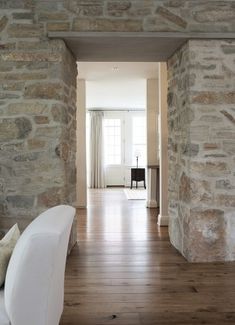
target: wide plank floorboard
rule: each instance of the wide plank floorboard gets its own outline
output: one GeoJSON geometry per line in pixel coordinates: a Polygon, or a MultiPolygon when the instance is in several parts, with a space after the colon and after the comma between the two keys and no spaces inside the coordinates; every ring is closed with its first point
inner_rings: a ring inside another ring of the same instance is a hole
{"type": "Polygon", "coordinates": [[[205,324],[214,325],[235,324],[235,263],[212,263],[190,264],[172,247],[169,241],[168,231],[166,227],[158,228],[157,223],[157,209],[145,209],[144,201],[127,201],[122,189],[111,189],[107,190],[89,190],[88,210],[78,209],[78,231],[79,245],[74,248],[67,262],[65,284],[65,306],[60,325],[172,325],[194,325],[205,324]]]}

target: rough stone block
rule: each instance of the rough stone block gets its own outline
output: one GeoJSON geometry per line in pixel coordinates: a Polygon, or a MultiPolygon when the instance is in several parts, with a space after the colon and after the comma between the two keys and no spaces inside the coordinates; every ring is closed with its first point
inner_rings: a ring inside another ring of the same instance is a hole
{"type": "Polygon", "coordinates": [[[44,148],[46,144],[46,142],[47,141],[36,138],[32,138],[34,139],[30,139],[26,142],[28,143],[28,148],[29,150],[40,149],[44,148]]]}
{"type": "Polygon", "coordinates": [[[32,12],[28,11],[26,12],[13,12],[12,17],[14,18],[12,19],[19,20],[33,20],[34,18],[34,14],[32,12]]]}
{"type": "Polygon", "coordinates": [[[217,206],[223,207],[227,207],[234,208],[235,206],[235,193],[234,195],[230,194],[218,194],[216,197],[215,203],[216,201],[217,206]]]}
{"type": "Polygon", "coordinates": [[[202,115],[199,120],[204,123],[217,123],[222,122],[222,118],[217,116],[218,115],[202,115]]]}
{"type": "Polygon", "coordinates": [[[36,161],[39,157],[39,152],[30,152],[28,153],[23,153],[18,155],[13,158],[15,160],[13,161],[20,162],[25,162],[36,161]]]}
{"type": "Polygon", "coordinates": [[[20,117],[15,119],[15,125],[17,126],[18,130],[18,137],[21,139],[23,139],[27,137],[32,130],[32,124],[30,120],[25,117],[20,117]]]}
{"type": "Polygon", "coordinates": [[[191,169],[191,171],[195,173],[199,174],[203,176],[214,177],[216,177],[229,174],[230,173],[231,173],[227,164],[224,162],[205,161],[205,162],[194,161],[190,163],[191,169]]]}
{"type": "Polygon", "coordinates": [[[48,124],[50,123],[49,118],[48,116],[40,115],[39,116],[35,116],[34,119],[35,123],[38,124],[48,124]]]}
{"type": "Polygon", "coordinates": [[[34,203],[34,197],[32,196],[13,195],[12,195],[11,196],[7,196],[6,201],[7,199],[8,204],[12,206],[17,208],[21,208],[28,209],[33,207],[34,203]]]}
{"type": "Polygon", "coordinates": [[[230,140],[223,141],[222,147],[224,152],[225,152],[230,155],[235,155],[235,137],[230,140]]]}
{"type": "Polygon", "coordinates": [[[222,7],[221,6],[221,10],[219,6],[217,8],[208,10],[198,11],[194,13],[194,18],[197,22],[201,23],[205,23],[214,22],[212,23],[221,22],[227,22],[235,19],[235,14],[234,9],[230,8],[225,9],[222,7]]]}
{"type": "Polygon", "coordinates": [[[192,262],[209,262],[219,260],[227,260],[226,228],[226,221],[224,217],[224,211],[219,209],[200,209],[197,208],[190,211],[190,219],[186,221],[184,228],[185,232],[184,237],[184,254],[187,259],[192,262]]]}
{"type": "Polygon", "coordinates": [[[60,104],[54,104],[52,107],[51,111],[53,118],[54,121],[56,122],[60,122],[66,124],[67,124],[69,120],[66,110],[66,108],[60,104]]]}
{"type": "Polygon", "coordinates": [[[75,19],[73,25],[73,30],[76,31],[100,31],[115,32],[113,31],[120,32],[126,32],[124,31],[133,32],[143,31],[142,25],[142,21],[141,20],[133,19],[118,19],[114,20],[110,19],[102,19],[100,18],[95,20],[80,18],[79,19],[75,19]]]}
{"type": "Polygon", "coordinates": [[[0,58],[4,61],[10,61],[29,62],[33,63],[38,62],[45,62],[43,61],[50,62],[61,62],[62,58],[61,59],[61,54],[58,52],[32,52],[16,51],[12,51],[14,52],[1,53],[0,58]]]}
{"type": "Polygon", "coordinates": [[[23,117],[19,118],[11,118],[0,120],[0,142],[9,141],[17,139],[23,139],[27,137],[31,131],[32,130],[32,126],[31,122],[27,118],[23,117]]]}
{"type": "Polygon", "coordinates": [[[69,17],[67,13],[66,12],[54,11],[40,11],[39,16],[39,20],[42,21],[60,21],[69,20],[69,17]]]}
{"type": "Polygon", "coordinates": [[[62,160],[67,161],[69,156],[69,150],[70,152],[69,145],[66,143],[60,143],[55,149],[55,151],[58,157],[60,157],[62,160]]]}
{"type": "Polygon", "coordinates": [[[123,16],[131,7],[132,5],[131,1],[123,0],[119,1],[111,1],[107,3],[107,11],[108,15],[114,16],[117,17],[123,16]]]}
{"type": "Polygon", "coordinates": [[[194,97],[193,95],[192,101],[193,103],[202,104],[235,104],[235,91],[231,92],[221,92],[205,91],[201,91],[203,92],[198,92],[194,97]]]}
{"type": "Polygon", "coordinates": [[[201,203],[209,205],[213,204],[213,195],[211,192],[211,187],[209,182],[207,181],[189,177],[184,173],[183,173],[180,179],[179,194],[179,199],[182,201],[187,203],[191,205],[197,205],[201,203]]]}
{"type": "Polygon", "coordinates": [[[232,189],[235,189],[235,186],[232,186],[230,180],[226,179],[224,179],[216,181],[216,188],[219,189],[227,189],[225,190],[230,189],[228,190],[232,189]]]}
{"type": "Polygon", "coordinates": [[[7,29],[7,30],[9,37],[18,38],[29,38],[40,37],[42,34],[41,26],[40,25],[32,24],[11,24],[7,29]]]}
{"type": "Polygon", "coordinates": [[[235,54],[235,45],[222,45],[221,47],[222,51],[226,54],[235,54]]]}
{"type": "Polygon", "coordinates": [[[232,123],[235,124],[235,119],[232,114],[231,114],[225,110],[221,110],[220,112],[232,123]]]}
{"type": "Polygon", "coordinates": [[[2,32],[6,26],[8,22],[8,18],[5,16],[4,16],[0,18],[0,32],[2,32]]]}
{"type": "Polygon", "coordinates": [[[50,188],[44,192],[38,195],[38,204],[41,206],[47,207],[51,207],[62,203],[66,203],[64,189],[62,188],[57,187],[54,187],[50,188]]]}
{"type": "Polygon", "coordinates": [[[143,23],[143,29],[144,31],[153,32],[167,32],[178,31],[178,29],[176,25],[174,24],[172,24],[167,20],[160,16],[154,17],[156,16],[149,16],[151,17],[146,17],[143,23]]]}
{"type": "Polygon", "coordinates": [[[11,115],[17,115],[21,114],[28,115],[35,115],[44,114],[50,111],[49,110],[47,103],[43,103],[35,101],[30,102],[26,101],[19,101],[21,102],[14,103],[10,103],[7,108],[6,110],[6,114],[11,115]]]}
{"type": "Polygon", "coordinates": [[[6,91],[22,91],[24,88],[24,84],[25,86],[24,82],[13,82],[10,81],[6,82],[0,86],[0,88],[1,88],[6,91]]]}
{"type": "Polygon", "coordinates": [[[156,11],[157,14],[168,20],[172,23],[173,23],[180,27],[184,29],[187,27],[187,23],[184,19],[170,11],[166,8],[159,6],[156,11]]]}
{"type": "Polygon", "coordinates": [[[181,146],[182,154],[186,156],[193,157],[197,156],[199,151],[199,146],[198,144],[190,143],[185,143],[187,144],[182,144],[181,146]]]}
{"type": "Polygon", "coordinates": [[[1,92],[0,90],[0,100],[5,99],[3,100],[8,99],[16,99],[20,98],[20,95],[16,93],[6,92],[1,92]]]}
{"type": "Polygon", "coordinates": [[[14,81],[19,80],[19,81],[34,80],[46,79],[47,78],[47,74],[45,73],[36,72],[24,73],[19,72],[17,73],[13,73],[9,72],[11,73],[6,73],[1,75],[1,77],[3,80],[10,81],[10,80],[14,81]]]}
{"type": "Polygon", "coordinates": [[[215,150],[220,149],[220,144],[216,143],[204,143],[203,146],[204,149],[207,150],[215,150]]]}
{"type": "Polygon", "coordinates": [[[63,88],[61,84],[60,83],[52,82],[43,83],[36,83],[28,86],[27,85],[25,89],[24,96],[25,98],[38,99],[46,99],[63,100],[63,88]]]}
{"type": "Polygon", "coordinates": [[[102,0],[92,1],[84,1],[76,0],[72,1],[69,0],[65,1],[65,6],[69,11],[70,12],[74,13],[79,16],[84,16],[93,17],[102,16],[103,14],[104,8],[104,4],[102,0]]]}
{"type": "Polygon", "coordinates": [[[70,29],[70,22],[50,22],[48,23],[47,24],[47,30],[50,31],[69,31],[70,29]]]}
{"type": "Polygon", "coordinates": [[[4,216],[6,214],[7,210],[7,202],[4,196],[0,196],[0,212],[1,216],[4,216]]]}

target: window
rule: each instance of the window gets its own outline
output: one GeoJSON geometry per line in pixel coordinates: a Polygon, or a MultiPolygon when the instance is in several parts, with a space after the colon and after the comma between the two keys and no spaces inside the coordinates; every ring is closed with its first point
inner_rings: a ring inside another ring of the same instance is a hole
{"type": "Polygon", "coordinates": [[[105,164],[108,165],[117,165],[121,164],[121,119],[104,119],[104,142],[105,148],[104,152],[105,156],[105,164]]]}
{"type": "Polygon", "coordinates": [[[142,166],[146,164],[146,118],[142,116],[138,116],[140,117],[133,117],[133,143],[132,152],[133,160],[133,164],[136,165],[136,156],[138,156],[138,160],[139,166],[142,166]]]}

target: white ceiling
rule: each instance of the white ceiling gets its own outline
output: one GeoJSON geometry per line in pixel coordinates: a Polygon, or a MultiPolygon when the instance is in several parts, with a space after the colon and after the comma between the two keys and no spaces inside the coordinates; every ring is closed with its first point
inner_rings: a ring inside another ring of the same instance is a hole
{"type": "Polygon", "coordinates": [[[154,62],[95,62],[78,62],[78,74],[79,78],[84,79],[88,81],[115,80],[126,79],[138,79],[157,78],[158,74],[158,63],[154,62]]]}
{"type": "Polygon", "coordinates": [[[86,79],[86,104],[87,108],[120,109],[145,109],[146,105],[146,79],[156,79],[158,75],[158,63],[147,63],[139,62],[141,63],[113,62],[82,62],[78,64],[78,75],[80,79],[86,79]]]}

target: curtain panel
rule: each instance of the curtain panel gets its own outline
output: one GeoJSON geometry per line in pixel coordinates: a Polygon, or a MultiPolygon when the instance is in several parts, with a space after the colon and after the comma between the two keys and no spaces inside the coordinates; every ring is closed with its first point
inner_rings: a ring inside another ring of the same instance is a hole
{"type": "Polygon", "coordinates": [[[105,186],[104,160],[104,149],[103,126],[103,119],[104,113],[99,111],[91,111],[90,114],[90,172],[89,183],[90,181],[89,188],[104,188],[105,186]]]}

